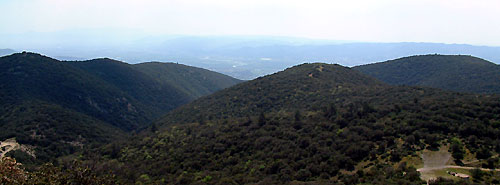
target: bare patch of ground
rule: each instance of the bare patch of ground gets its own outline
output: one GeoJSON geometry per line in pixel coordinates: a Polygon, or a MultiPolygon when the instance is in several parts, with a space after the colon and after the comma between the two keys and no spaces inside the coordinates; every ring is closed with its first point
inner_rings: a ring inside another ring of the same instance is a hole
{"type": "Polygon", "coordinates": [[[421,168],[417,169],[421,174],[421,178],[426,181],[442,176],[441,175],[440,173],[436,173],[436,170],[440,170],[446,168],[447,164],[448,164],[452,163],[452,159],[451,155],[448,151],[448,147],[441,147],[439,151],[436,151],[424,150],[421,155],[422,160],[424,164],[425,165],[421,168]]]}
{"type": "MultiPolygon", "coordinates": [[[[451,155],[448,151],[448,147],[444,146],[446,147],[441,147],[439,151],[432,151],[424,150],[421,155],[422,160],[424,164],[422,168],[417,169],[421,174],[421,179],[426,181],[440,177],[452,179],[458,178],[446,173],[446,171],[452,171],[465,174],[470,175],[468,171],[474,169],[479,169],[483,171],[495,171],[500,172],[500,169],[493,169],[470,167],[462,166],[458,166],[453,163],[451,155]]],[[[470,162],[477,161],[476,159],[469,159],[470,162]]]]}
{"type": "Polygon", "coordinates": [[[35,159],[36,157],[32,146],[22,145],[16,142],[15,138],[10,138],[0,142],[0,158],[2,158],[9,152],[15,150],[21,150],[34,157],[35,159]]]}

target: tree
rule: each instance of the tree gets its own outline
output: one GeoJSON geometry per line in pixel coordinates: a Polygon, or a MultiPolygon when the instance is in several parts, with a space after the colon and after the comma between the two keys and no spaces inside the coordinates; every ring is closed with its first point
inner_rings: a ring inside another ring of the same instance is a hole
{"type": "Polygon", "coordinates": [[[337,111],[334,104],[333,103],[328,106],[329,107],[324,107],[323,110],[324,108],[323,112],[325,117],[331,120],[335,120],[335,119],[337,115],[337,111]]]}
{"type": "Polygon", "coordinates": [[[459,139],[457,138],[452,138],[451,141],[451,148],[452,157],[457,161],[455,162],[461,163],[461,160],[464,158],[465,152],[463,145],[459,139]]]}
{"type": "Polygon", "coordinates": [[[154,132],[158,131],[157,124],[155,123],[154,122],[151,126],[151,132],[156,133],[154,132]]]}
{"type": "Polygon", "coordinates": [[[263,112],[261,112],[258,119],[258,125],[261,126],[265,125],[266,121],[266,118],[263,112]]]}
{"type": "Polygon", "coordinates": [[[252,120],[250,116],[248,114],[245,122],[243,122],[243,126],[248,126],[252,124],[252,120]]]}
{"type": "Polygon", "coordinates": [[[481,170],[477,168],[470,170],[472,177],[476,180],[481,180],[484,175],[484,172],[481,170]]]}
{"type": "Polygon", "coordinates": [[[408,145],[412,145],[415,144],[416,139],[415,138],[413,135],[410,135],[406,137],[406,140],[405,140],[408,145]]]}
{"type": "Polygon", "coordinates": [[[489,158],[487,161],[487,163],[482,165],[483,169],[484,168],[494,169],[495,167],[496,162],[497,164],[498,159],[496,158],[489,158]]]}
{"type": "Polygon", "coordinates": [[[486,159],[490,157],[491,157],[491,153],[488,148],[484,147],[481,147],[476,153],[476,157],[479,159],[486,159]]]}
{"type": "Polygon", "coordinates": [[[294,117],[296,122],[300,122],[302,116],[301,115],[300,110],[297,110],[295,113],[294,117]]]}

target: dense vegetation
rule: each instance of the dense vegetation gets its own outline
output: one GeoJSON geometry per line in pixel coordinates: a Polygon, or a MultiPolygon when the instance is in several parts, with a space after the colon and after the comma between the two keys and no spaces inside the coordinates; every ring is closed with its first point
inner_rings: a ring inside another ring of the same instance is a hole
{"type": "MultiPolygon", "coordinates": [[[[390,86],[345,67],[325,64],[303,64],[269,76],[246,82],[197,100],[169,113],[146,131],[128,141],[110,144],[98,151],[103,158],[101,165],[111,170],[125,183],[178,184],[198,183],[219,184],[244,184],[248,183],[277,184],[306,182],[313,184],[353,184],[369,182],[375,184],[423,184],[414,167],[400,161],[407,156],[415,155],[415,150],[434,149],[442,145],[458,141],[474,154],[481,156],[482,151],[500,152],[500,95],[486,95],[463,94],[427,88],[390,86]]],[[[87,154],[96,154],[94,150],[87,154]]]]}
{"type": "MultiPolygon", "coordinates": [[[[0,160],[0,172],[2,183],[17,181],[30,184],[35,182],[105,184],[342,184],[424,184],[413,165],[404,161],[410,157],[418,157],[416,151],[448,145],[457,165],[468,154],[480,160],[478,164],[486,168],[500,168],[500,94],[468,94],[423,87],[393,86],[346,67],[319,63],[299,65],[278,73],[242,83],[203,97],[215,86],[224,88],[226,83],[239,82],[199,69],[177,69],[178,65],[155,63],[131,65],[108,59],[100,59],[84,62],[62,62],[31,53],[23,53],[0,58],[0,88],[0,126],[5,132],[0,133],[0,139],[15,137],[20,143],[37,146],[36,156],[45,161],[85,148],[79,156],[83,163],[67,163],[71,158],[59,158],[59,166],[46,165],[30,168],[35,171],[26,172],[9,158],[0,160]],[[145,129],[124,139],[124,132],[145,124],[173,106],[164,104],[170,99],[177,105],[198,96],[203,96],[168,113],[145,129]],[[171,65],[176,67],[173,71],[181,72],[173,76],[163,73],[171,65]],[[115,141],[98,148],[93,144],[115,141]],[[186,86],[180,86],[174,82],[191,84],[186,86]],[[164,89],[177,89],[170,93],[164,89]]],[[[500,182],[500,175],[471,169],[474,182],[490,184],[500,182]]],[[[19,160],[32,161],[31,157],[17,151],[7,154],[19,160]]],[[[431,183],[443,184],[454,183],[445,179],[437,179],[431,183]]]]}
{"type": "MultiPolygon", "coordinates": [[[[81,69],[87,73],[99,78],[110,86],[116,89],[117,93],[128,95],[130,97],[113,97],[116,94],[109,94],[110,97],[106,98],[112,100],[120,99],[128,106],[126,111],[133,112],[137,112],[139,116],[144,116],[143,120],[130,120],[130,124],[125,127],[128,130],[132,130],[151,121],[153,119],[169,111],[178,106],[188,102],[193,99],[190,95],[186,94],[172,86],[168,84],[159,83],[159,82],[145,74],[133,68],[133,66],[122,62],[109,59],[95,59],[90,61],[78,62],[63,62],[67,65],[81,69]],[[137,103],[128,103],[129,99],[137,101],[137,103]]],[[[118,115],[110,116],[112,118],[119,118],[124,116],[118,115]]],[[[105,107],[103,110],[107,110],[105,107]]],[[[127,118],[131,119],[132,117],[127,118]]]]}
{"type": "Polygon", "coordinates": [[[354,69],[381,80],[390,84],[432,87],[461,92],[490,93],[500,93],[500,66],[485,60],[471,56],[457,55],[425,55],[423,56],[412,56],[384,62],[358,66],[354,69]]]}
{"type": "MultiPolygon", "coordinates": [[[[178,77],[178,81],[163,82],[150,76],[132,65],[109,59],[100,59],[77,62],[63,62],[37,54],[23,52],[0,58],[0,130],[0,141],[14,137],[19,143],[35,146],[37,161],[47,161],[62,155],[66,155],[93,143],[105,143],[122,137],[124,132],[144,127],[167,112],[198,97],[234,84],[239,81],[224,75],[217,76],[215,72],[204,71],[204,76],[200,77],[195,75],[178,77]],[[181,83],[192,80],[197,80],[200,85],[194,87],[181,83]],[[216,85],[212,83],[214,75],[218,79],[228,79],[216,85]],[[187,85],[191,89],[191,94],[184,90],[187,85]],[[204,83],[212,88],[202,88],[204,83]]],[[[172,64],[156,70],[158,74],[165,73],[182,69],[191,71],[191,67],[172,64]]],[[[27,157],[14,155],[19,159],[27,157]]]]}
{"type": "Polygon", "coordinates": [[[142,63],[133,65],[134,68],[146,74],[161,83],[165,83],[173,86],[178,89],[179,89],[193,97],[200,97],[234,85],[242,81],[222,74],[213,72],[202,68],[190,67],[180,64],[169,63],[149,62],[147,63],[142,63]]]}
{"type": "Polygon", "coordinates": [[[90,185],[108,185],[116,184],[116,180],[113,175],[99,174],[95,173],[95,170],[87,164],[83,164],[79,161],[75,161],[68,163],[62,167],[58,167],[48,163],[41,166],[34,172],[26,171],[21,163],[19,163],[13,158],[6,157],[4,158],[0,158],[0,184],[5,185],[13,184],[14,185],[25,184],[29,185],[40,184],[63,185],[81,184],[90,185]]]}

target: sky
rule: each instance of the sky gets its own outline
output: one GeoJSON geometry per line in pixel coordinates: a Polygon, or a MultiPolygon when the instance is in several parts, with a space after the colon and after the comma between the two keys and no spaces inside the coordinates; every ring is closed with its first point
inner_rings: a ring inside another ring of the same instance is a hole
{"type": "Polygon", "coordinates": [[[500,0],[494,0],[328,0],[160,0],[0,0],[0,41],[16,34],[72,32],[76,34],[83,32],[108,33],[125,37],[129,35],[140,36],[177,34],[184,35],[257,35],[302,37],[306,38],[371,42],[423,42],[452,43],[493,46],[500,46],[500,0]]]}

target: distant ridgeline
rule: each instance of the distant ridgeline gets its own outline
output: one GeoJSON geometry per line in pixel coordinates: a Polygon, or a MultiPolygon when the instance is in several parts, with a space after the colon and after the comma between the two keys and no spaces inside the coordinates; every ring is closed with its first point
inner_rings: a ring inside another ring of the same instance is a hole
{"type": "MultiPolygon", "coordinates": [[[[104,158],[98,165],[105,170],[113,170],[121,184],[145,183],[150,184],[299,184],[303,182],[313,184],[423,184],[414,165],[401,161],[410,156],[418,158],[416,151],[436,148],[449,143],[464,148],[483,159],[500,152],[500,95],[465,94],[424,87],[392,86],[349,68],[336,65],[315,63],[299,65],[274,74],[248,81],[195,100],[168,113],[148,129],[126,141],[112,143],[102,148],[85,152],[84,156],[99,154],[104,158]]],[[[500,181],[500,176],[491,176],[489,183],[500,181]]]]}
{"type": "MultiPolygon", "coordinates": [[[[124,132],[135,130],[147,126],[154,120],[173,109],[197,98],[236,84],[241,81],[225,75],[198,68],[182,65],[167,63],[147,63],[132,65],[110,59],[97,59],[86,61],[59,61],[39,54],[22,52],[0,58],[0,130],[0,141],[14,137],[21,144],[35,146],[36,161],[47,161],[59,156],[69,154],[80,148],[93,144],[109,142],[124,136],[124,132]]],[[[18,152],[17,158],[26,161],[35,160],[18,152]]]]}
{"type": "Polygon", "coordinates": [[[15,53],[15,51],[11,49],[0,49],[0,56],[10,55],[11,54],[15,53]]]}
{"type": "Polygon", "coordinates": [[[385,82],[394,85],[404,85],[417,86],[432,87],[461,92],[482,93],[500,93],[500,66],[485,60],[471,56],[459,55],[424,55],[420,56],[411,56],[389,61],[364,65],[354,67],[354,69],[385,82]]]}

